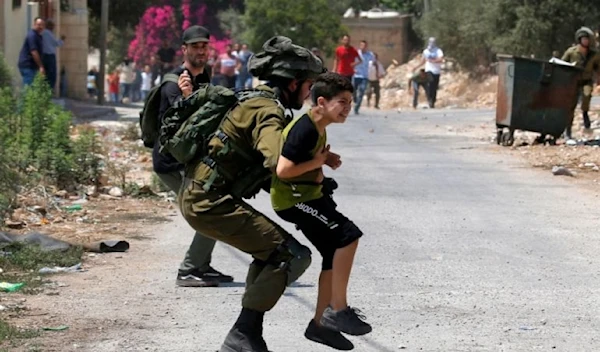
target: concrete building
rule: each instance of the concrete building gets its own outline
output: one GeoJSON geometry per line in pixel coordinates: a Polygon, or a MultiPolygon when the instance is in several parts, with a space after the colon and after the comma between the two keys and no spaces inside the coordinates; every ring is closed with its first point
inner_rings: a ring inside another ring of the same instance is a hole
{"type": "Polygon", "coordinates": [[[17,83],[20,83],[21,79],[17,66],[19,53],[23,44],[24,39],[28,31],[31,27],[32,19],[39,15],[39,8],[38,4],[28,5],[27,0],[4,0],[0,2],[0,49],[4,56],[7,63],[12,70],[17,83]]]}
{"type": "MultiPolygon", "coordinates": [[[[87,96],[86,81],[87,72],[88,36],[88,19],[87,0],[1,0],[0,5],[0,48],[14,73],[16,84],[20,84],[21,79],[17,66],[18,57],[27,32],[32,26],[34,17],[52,18],[55,23],[54,32],[56,36],[66,35],[65,45],[58,50],[57,57],[59,74],[64,67],[66,74],[66,96],[70,98],[83,99],[87,96]]],[[[58,81],[60,82],[60,73],[58,81]]]]}
{"type": "Polygon", "coordinates": [[[346,26],[352,39],[352,43],[356,48],[361,40],[366,40],[371,51],[378,53],[379,59],[386,67],[391,64],[394,59],[401,64],[408,61],[412,49],[412,44],[410,40],[410,32],[412,29],[412,16],[408,15],[402,15],[394,11],[383,12],[375,9],[368,11],[361,11],[360,15],[356,16],[352,10],[346,13],[342,19],[342,24],[346,26]]]}

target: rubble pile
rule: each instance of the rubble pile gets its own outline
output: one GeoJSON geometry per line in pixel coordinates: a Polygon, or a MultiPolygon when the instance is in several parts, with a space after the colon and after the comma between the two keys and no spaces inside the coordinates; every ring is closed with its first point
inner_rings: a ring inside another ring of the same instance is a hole
{"type": "MultiPolygon", "coordinates": [[[[476,80],[469,78],[468,74],[463,72],[453,70],[450,62],[445,66],[440,78],[440,85],[437,96],[436,108],[464,108],[487,107],[494,107],[496,102],[497,80],[497,76],[488,76],[486,79],[476,80]]],[[[408,84],[409,80],[412,75],[412,69],[418,65],[421,57],[417,57],[407,63],[402,65],[391,65],[387,70],[387,75],[381,81],[381,107],[385,109],[401,109],[412,108],[412,101],[413,97],[408,89],[408,84]]],[[[419,93],[419,107],[427,104],[425,92],[421,89],[419,93]]]]}

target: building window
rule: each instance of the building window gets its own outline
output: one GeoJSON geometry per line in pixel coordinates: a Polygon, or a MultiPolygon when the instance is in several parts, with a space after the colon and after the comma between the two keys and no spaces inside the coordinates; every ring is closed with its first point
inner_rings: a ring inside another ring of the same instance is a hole
{"type": "Polygon", "coordinates": [[[22,0],[12,0],[12,6],[13,10],[21,7],[22,0]]]}

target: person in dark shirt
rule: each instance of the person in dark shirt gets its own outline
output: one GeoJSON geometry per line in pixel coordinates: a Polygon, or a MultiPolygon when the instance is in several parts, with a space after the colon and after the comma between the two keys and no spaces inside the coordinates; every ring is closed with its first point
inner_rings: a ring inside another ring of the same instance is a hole
{"type": "Polygon", "coordinates": [[[430,79],[429,75],[425,72],[425,69],[421,69],[412,75],[409,81],[408,86],[408,92],[413,95],[413,108],[416,109],[418,105],[419,87],[423,87],[423,88],[427,94],[427,84],[429,83],[430,79]]]}
{"type": "Polygon", "coordinates": [[[38,17],[34,21],[34,26],[28,33],[19,55],[18,67],[22,77],[24,86],[31,85],[37,73],[45,74],[45,71],[42,60],[43,46],[43,40],[42,33],[45,27],[45,23],[43,19],[38,17]]]}
{"type": "Polygon", "coordinates": [[[159,58],[161,65],[161,76],[173,70],[175,57],[177,52],[171,47],[170,48],[170,43],[166,40],[163,41],[163,46],[158,50],[157,55],[159,58]]]}
{"type": "MultiPolygon", "coordinates": [[[[190,26],[183,34],[183,40],[182,51],[185,59],[183,65],[171,72],[179,76],[179,83],[167,82],[161,87],[161,101],[159,111],[159,115],[162,120],[167,109],[180,100],[188,97],[204,83],[210,83],[210,68],[206,65],[208,49],[209,34],[208,30],[200,26],[190,26]]],[[[233,282],[233,277],[220,273],[210,266],[211,257],[216,241],[196,232],[191,245],[179,270],[176,282],[178,286],[193,287],[215,287],[221,282],[233,282]]],[[[170,155],[164,155],[159,152],[158,141],[153,148],[153,167],[159,178],[172,190],[177,193],[183,182],[183,165],[170,155]]]]}

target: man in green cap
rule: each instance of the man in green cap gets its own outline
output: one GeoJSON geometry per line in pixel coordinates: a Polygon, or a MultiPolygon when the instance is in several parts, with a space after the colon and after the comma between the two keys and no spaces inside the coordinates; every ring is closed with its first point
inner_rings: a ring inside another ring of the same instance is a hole
{"type": "Polygon", "coordinates": [[[221,352],[269,352],[262,335],[264,314],[274,307],[288,285],[298,279],[311,263],[311,252],[277,224],[242,200],[251,197],[270,184],[270,178],[280,156],[283,129],[292,120],[284,114],[284,109],[300,109],[309,95],[313,79],[324,71],[322,63],[310,50],[293,44],[289,37],[275,36],[263,44],[263,51],[251,57],[248,64],[249,72],[254,76],[269,83],[256,88],[262,91],[262,95],[242,101],[230,111],[208,144],[207,156],[186,164],[186,182],[180,191],[179,201],[183,216],[194,229],[206,236],[228,244],[251,255],[254,259],[250,266],[246,280],[246,288],[242,300],[242,311],[221,347],[221,352]]]}
{"type": "MultiPolygon", "coordinates": [[[[587,130],[591,127],[590,119],[588,113],[590,106],[593,88],[593,76],[600,71],[600,55],[595,48],[595,40],[593,31],[586,27],[582,27],[576,31],[575,38],[577,44],[567,49],[561,60],[571,63],[575,63],[575,66],[584,69],[578,83],[578,94],[581,99],[581,107],[583,114],[584,125],[587,130]]],[[[568,121],[565,136],[569,139],[572,137],[571,133],[573,116],[577,105],[577,100],[573,108],[573,113],[568,121]]]]}

